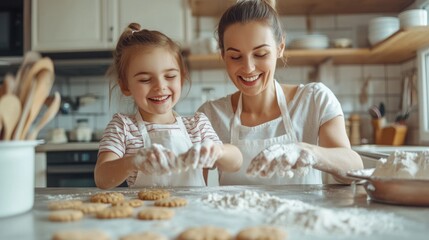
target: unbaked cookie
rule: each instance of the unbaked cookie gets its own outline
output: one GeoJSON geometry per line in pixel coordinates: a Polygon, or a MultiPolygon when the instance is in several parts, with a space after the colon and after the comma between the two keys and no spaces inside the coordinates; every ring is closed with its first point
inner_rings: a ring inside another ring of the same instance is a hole
{"type": "Polygon", "coordinates": [[[93,229],[90,229],[86,230],[64,230],[54,233],[52,240],[95,240],[93,239],[102,240],[108,240],[111,238],[104,232],[99,230],[93,229]]]}
{"type": "Polygon", "coordinates": [[[96,213],[96,217],[100,219],[104,219],[121,218],[126,218],[131,216],[133,212],[133,208],[128,206],[113,206],[115,207],[106,208],[96,213]]]}
{"type": "Polygon", "coordinates": [[[157,207],[148,207],[150,208],[146,208],[140,211],[137,215],[138,218],[144,220],[164,220],[171,219],[174,215],[174,211],[170,209],[157,207]]]}
{"type": "Polygon", "coordinates": [[[242,230],[237,234],[236,239],[237,240],[263,240],[261,239],[268,240],[283,240],[287,239],[287,235],[286,231],[278,227],[272,226],[259,226],[255,227],[252,227],[246,228],[242,230]]]}
{"type": "Polygon", "coordinates": [[[48,203],[48,209],[53,210],[60,210],[69,209],[73,209],[81,205],[82,205],[82,201],[78,200],[62,200],[58,201],[53,201],[48,203]]]}
{"type": "Polygon", "coordinates": [[[222,228],[213,226],[201,226],[199,227],[192,227],[187,229],[180,234],[177,238],[177,240],[228,240],[232,239],[232,237],[230,233],[226,230],[222,228]]]}
{"type": "Polygon", "coordinates": [[[163,199],[155,201],[154,205],[156,206],[163,207],[179,207],[187,205],[187,200],[183,198],[177,197],[171,197],[169,198],[163,199]]]}
{"type": "Polygon", "coordinates": [[[129,234],[120,238],[120,240],[167,240],[167,238],[166,237],[156,233],[150,232],[146,232],[142,233],[135,233],[129,234]]]}
{"type": "Polygon", "coordinates": [[[139,199],[130,199],[132,200],[127,200],[122,202],[114,203],[112,203],[112,206],[129,206],[135,208],[139,207],[144,205],[144,201],[143,201],[139,199]]]}
{"type": "Polygon", "coordinates": [[[64,210],[51,211],[48,217],[50,221],[59,222],[68,222],[80,220],[83,216],[83,214],[82,212],[78,210],[73,210],[68,209],[64,210]]]}
{"type": "Polygon", "coordinates": [[[147,190],[143,190],[138,193],[138,198],[142,200],[158,200],[170,197],[170,192],[166,190],[162,189],[145,189],[147,190]]]}
{"type": "Polygon", "coordinates": [[[124,199],[125,199],[123,194],[118,192],[101,192],[103,193],[98,193],[92,196],[90,200],[91,202],[102,203],[115,203],[124,201],[124,199]]]}
{"type": "Polygon", "coordinates": [[[101,203],[83,203],[82,205],[75,207],[76,210],[80,210],[81,211],[85,214],[90,214],[95,213],[108,207],[109,207],[109,204],[101,203]]]}

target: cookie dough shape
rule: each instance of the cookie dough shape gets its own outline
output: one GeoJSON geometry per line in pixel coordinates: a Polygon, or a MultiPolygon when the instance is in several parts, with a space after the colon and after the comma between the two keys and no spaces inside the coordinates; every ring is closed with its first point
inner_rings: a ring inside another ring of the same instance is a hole
{"type": "Polygon", "coordinates": [[[76,207],[75,209],[78,210],[82,211],[85,214],[90,214],[95,213],[104,209],[110,206],[108,205],[110,204],[100,203],[84,203],[81,205],[76,207]]]}
{"type": "Polygon", "coordinates": [[[138,219],[145,220],[166,220],[170,219],[174,216],[175,212],[173,210],[165,208],[157,207],[150,207],[142,210],[137,214],[138,219]]]}
{"type": "Polygon", "coordinates": [[[54,233],[52,240],[95,240],[93,239],[102,240],[109,240],[110,238],[105,232],[95,229],[89,229],[87,230],[64,230],[54,233]]]}
{"type": "Polygon", "coordinates": [[[143,201],[139,199],[130,199],[132,200],[127,200],[122,202],[112,203],[112,206],[129,206],[135,208],[139,207],[144,205],[144,201],[143,201]]]}
{"type": "Polygon", "coordinates": [[[123,194],[118,192],[101,192],[103,193],[98,193],[92,196],[90,200],[91,202],[100,203],[115,203],[124,201],[124,199],[125,199],[123,194]]]}
{"type": "Polygon", "coordinates": [[[74,209],[79,206],[82,205],[82,201],[78,200],[62,200],[58,201],[53,201],[48,203],[48,209],[51,210],[59,210],[70,209],[74,209]]]}
{"type": "Polygon", "coordinates": [[[231,240],[232,238],[231,234],[225,229],[219,227],[211,226],[201,226],[199,227],[192,227],[185,230],[177,237],[177,240],[231,240]]]}
{"type": "Polygon", "coordinates": [[[158,200],[170,197],[170,192],[166,190],[162,189],[145,189],[147,190],[140,191],[138,194],[138,198],[142,200],[158,200]]]}
{"type": "Polygon", "coordinates": [[[82,212],[78,210],[73,210],[67,209],[65,210],[59,210],[51,212],[50,213],[48,217],[49,220],[55,222],[67,222],[76,221],[82,219],[83,215],[83,213],[82,212]]]}
{"type": "Polygon", "coordinates": [[[157,233],[151,232],[146,232],[142,233],[134,233],[126,235],[120,238],[120,240],[166,240],[168,239],[164,236],[157,233]]]}
{"type": "Polygon", "coordinates": [[[125,218],[130,217],[133,213],[133,208],[128,206],[113,206],[115,207],[106,208],[96,213],[96,217],[100,219],[106,219],[121,218],[125,218]]]}
{"type": "Polygon", "coordinates": [[[278,227],[272,226],[255,226],[257,227],[252,227],[246,228],[242,230],[237,234],[236,239],[237,240],[262,240],[260,239],[269,240],[283,240],[287,239],[287,235],[286,231],[278,227]]]}
{"type": "Polygon", "coordinates": [[[187,205],[187,200],[183,198],[177,197],[172,197],[168,198],[155,201],[154,205],[160,207],[181,207],[187,205]]]}

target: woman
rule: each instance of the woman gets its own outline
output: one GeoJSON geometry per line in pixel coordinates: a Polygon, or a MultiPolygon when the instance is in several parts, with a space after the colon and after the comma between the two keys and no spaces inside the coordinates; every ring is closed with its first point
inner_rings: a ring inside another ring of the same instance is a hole
{"type": "Polygon", "coordinates": [[[350,181],[344,177],[348,170],[363,168],[362,161],[358,154],[352,150],[346,133],[343,114],[340,104],[332,92],[321,83],[312,83],[305,85],[280,85],[274,78],[277,59],[282,58],[285,47],[284,35],[273,3],[262,0],[238,1],[221,16],[217,31],[218,43],[229,77],[239,91],[231,95],[203,104],[199,110],[207,115],[223,143],[230,143],[239,147],[243,155],[243,165],[239,172],[231,173],[220,172],[220,185],[253,184],[322,184],[322,171],[333,175],[336,180],[345,183],[350,181]]]}

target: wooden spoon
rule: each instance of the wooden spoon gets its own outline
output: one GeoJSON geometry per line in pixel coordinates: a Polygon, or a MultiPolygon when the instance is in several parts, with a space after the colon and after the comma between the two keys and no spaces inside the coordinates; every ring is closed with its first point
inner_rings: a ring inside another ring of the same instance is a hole
{"type": "Polygon", "coordinates": [[[30,51],[25,54],[25,55],[22,63],[20,67],[17,72],[16,77],[16,86],[14,90],[16,93],[20,90],[17,88],[19,88],[23,78],[25,78],[29,70],[34,63],[40,59],[41,59],[41,55],[39,53],[31,51],[30,51]]]}
{"type": "Polygon", "coordinates": [[[30,68],[29,72],[25,75],[25,77],[21,79],[21,87],[18,94],[21,101],[22,102],[26,101],[25,100],[31,85],[31,83],[35,77],[35,76],[39,74],[39,72],[45,69],[52,73],[54,72],[54,68],[52,60],[49,58],[45,57],[34,63],[34,65],[30,68]]]}
{"type": "Polygon", "coordinates": [[[21,140],[21,135],[29,113],[34,97],[34,93],[36,88],[36,82],[32,82],[30,88],[29,92],[25,101],[21,103],[23,106],[22,113],[16,128],[15,129],[13,136],[13,140],[21,140]]]}
{"type": "Polygon", "coordinates": [[[21,139],[25,139],[25,137],[31,125],[37,116],[45,100],[48,96],[52,87],[53,83],[53,72],[47,69],[43,69],[36,75],[36,86],[33,99],[30,110],[21,135],[21,139]]]}
{"type": "Polygon", "coordinates": [[[3,95],[0,99],[0,118],[2,119],[4,136],[2,140],[10,140],[13,131],[18,122],[21,115],[21,103],[18,98],[18,97],[12,94],[5,94],[7,95],[3,95]]]}
{"type": "Polygon", "coordinates": [[[61,98],[59,92],[55,92],[53,101],[50,104],[43,116],[36,125],[36,126],[27,137],[27,140],[35,140],[40,130],[55,116],[58,111],[60,106],[61,98]]]}

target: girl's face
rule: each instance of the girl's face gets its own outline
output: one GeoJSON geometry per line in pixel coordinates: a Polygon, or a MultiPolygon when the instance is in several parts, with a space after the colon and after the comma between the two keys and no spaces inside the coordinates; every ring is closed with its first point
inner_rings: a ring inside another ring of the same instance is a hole
{"type": "Polygon", "coordinates": [[[227,71],[230,78],[235,85],[243,94],[253,96],[258,94],[265,90],[268,83],[272,82],[276,66],[277,58],[283,54],[284,46],[284,42],[278,45],[275,40],[272,32],[269,26],[262,22],[254,21],[247,23],[237,23],[227,27],[224,33],[224,47],[223,58],[226,64],[227,71]]]}
{"type": "Polygon", "coordinates": [[[172,109],[179,99],[181,92],[181,72],[177,61],[171,52],[162,47],[156,47],[152,48],[137,48],[129,49],[130,52],[129,65],[126,73],[128,86],[122,90],[125,95],[133,97],[144,120],[149,122],[166,123],[171,122],[172,118],[172,109]]]}

